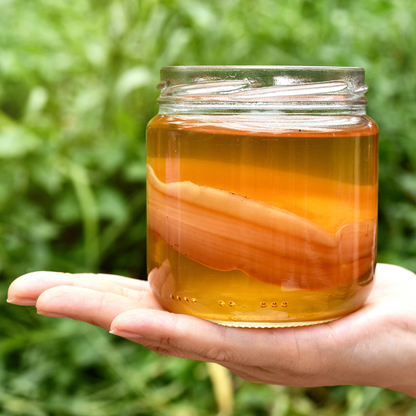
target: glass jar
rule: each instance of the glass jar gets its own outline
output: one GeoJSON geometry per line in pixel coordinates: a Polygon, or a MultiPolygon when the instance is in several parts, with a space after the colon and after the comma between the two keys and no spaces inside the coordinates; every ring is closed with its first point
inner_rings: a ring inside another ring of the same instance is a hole
{"type": "Polygon", "coordinates": [[[159,302],[169,311],[197,316],[223,325],[241,327],[277,327],[310,325],[332,321],[356,310],[365,302],[372,287],[375,269],[378,172],[378,127],[367,115],[363,68],[262,66],[203,66],[199,67],[166,67],[161,70],[159,113],[147,126],[148,268],[150,285],[159,302]]]}

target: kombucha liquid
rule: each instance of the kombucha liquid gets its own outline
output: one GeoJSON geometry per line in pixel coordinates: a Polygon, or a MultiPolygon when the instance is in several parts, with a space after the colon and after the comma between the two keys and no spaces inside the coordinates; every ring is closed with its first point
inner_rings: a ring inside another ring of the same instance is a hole
{"type": "Polygon", "coordinates": [[[348,126],[304,130],[284,128],[266,115],[262,124],[257,119],[240,116],[157,116],[149,123],[147,135],[148,193],[148,269],[150,286],[161,304],[170,311],[192,315],[234,326],[286,326],[305,325],[338,318],[360,308],[370,292],[374,276],[376,247],[377,185],[377,126],[367,117],[358,118],[348,126]],[[268,223],[276,229],[269,243],[268,223]]]}

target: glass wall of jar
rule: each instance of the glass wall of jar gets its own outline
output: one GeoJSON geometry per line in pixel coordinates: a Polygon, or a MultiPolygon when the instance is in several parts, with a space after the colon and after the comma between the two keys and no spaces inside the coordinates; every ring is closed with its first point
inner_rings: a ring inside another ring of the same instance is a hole
{"type": "Polygon", "coordinates": [[[359,308],[367,298],[373,283],[376,255],[378,132],[375,122],[366,115],[364,72],[362,68],[255,66],[208,66],[204,67],[165,67],[161,71],[160,113],[149,123],[147,133],[148,263],[149,279],[152,289],[160,302],[169,311],[193,315],[229,326],[252,327],[271,327],[309,325],[337,319],[359,308]]]}

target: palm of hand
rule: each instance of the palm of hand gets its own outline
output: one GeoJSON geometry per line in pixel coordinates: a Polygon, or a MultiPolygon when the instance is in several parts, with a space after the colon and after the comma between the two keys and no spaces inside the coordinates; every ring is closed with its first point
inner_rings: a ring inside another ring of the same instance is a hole
{"type": "Polygon", "coordinates": [[[414,274],[397,266],[378,265],[376,284],[368,300],[361,309],[344,318],[327,324],[308,327],[277,329],[243,329],[223,327],[191,316],[173,314],[166,311],[157,301],[146,282],[117,276],[85,274],[75,275],[47,272],[36,272],[21,277],[13,282],[9,290],[9,302],[22,305],[36,305],[39,313],[50,316],[66,317],[91,323],[138,343],[158,353],[196,360],[216,362],[228,368],[236,374],[248,380],[293,386],[309,386],[351,384],[373,385],[392,389],[415,395],[416,389],[408,380],[412,380],[416,367],[416,307],[414,300],[416,281],[414,274]]]}

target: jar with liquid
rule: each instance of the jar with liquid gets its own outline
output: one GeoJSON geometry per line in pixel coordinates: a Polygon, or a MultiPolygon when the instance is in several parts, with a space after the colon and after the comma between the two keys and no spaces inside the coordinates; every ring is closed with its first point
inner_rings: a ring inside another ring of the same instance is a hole
{"type": "Polygon", "coordinates": [[[194,315],[223,325],[239,327],[278,327],[312,325],[337,319],[361,308],[373,285],[376,255],[378,164],[378,127],[367,115],[363,68],[262,66],[203,66],[198,67],[166,67],[161,70],[159,114],[149,122],[147,133],[147,182],[148,266],[150,286],[160,303],[171,312],[194,315]]]}

